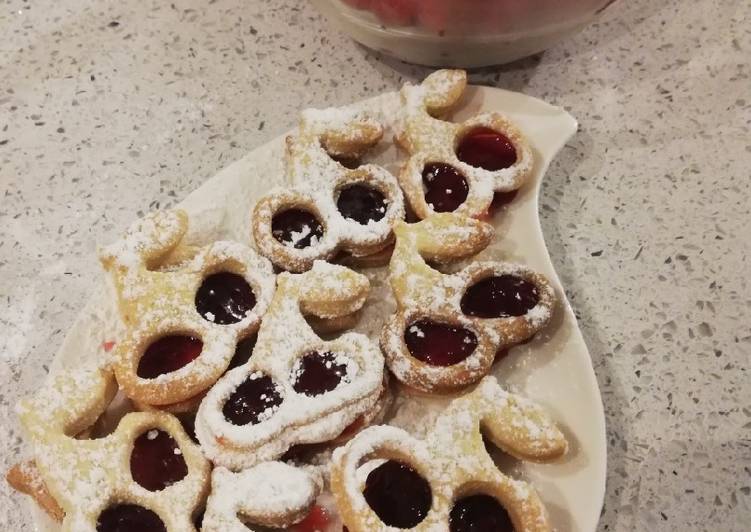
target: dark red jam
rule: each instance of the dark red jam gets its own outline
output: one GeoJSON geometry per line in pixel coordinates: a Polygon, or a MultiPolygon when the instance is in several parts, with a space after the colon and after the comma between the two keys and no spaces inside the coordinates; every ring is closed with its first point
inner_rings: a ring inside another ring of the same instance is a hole
{"type": "Polygon", "coordinates": [[[155,512],[139,505],[131,504],[120,504],[106,508],[100,515],[97,520],[97,532],[166,532],[166,528],[163,522],[155,512]]]}
{"type": "Polygon", "coordinates": [[[135,438],[130,460],[130,467],[133,480],[149,491],[159,491],[183,479],[188,473],[187,465],[180,449],[176,442],[167,432],[157,429],[152,429],[135,438]]]}
{"type": "Polygon", "coordinates": [[[207,320],[222,325],[236,323],[244,319],[256,304],[256,298],[250,286],[243,276],[228,272],[221,272],[206,277],[195,295],[195,306],[200,315],[207,320]]]}
{"type": "Polygon", "coordinates": [[[311,213],[304,210],[293,208],[275,214],[272,219],[272,233],[275,239],[281,243],[298,249],[302,249],[310,246],[316,243],[324,235],[324,230],[320,221],[311,213]]]}
{"type": "Polygon", "coordinates": [[[522,316],[539,303],[539,295],[536,285],[520,277],[514,275],[504,274],[504,275],[488,277],[474,284],[466,290],[461,300],[461,308],[463,313],[470,316],[485,318],[494,318],[522,316]]]}
{"type": "Polygon", "coordinates": [[[432,495],[429,483],[408,465],[394,461],[387,461],[370,472],[366,480],[366,484],[363,494],[369,505],[385,525],[401,528],[412,528],[421,522],[425,517],[430,509],[432,501],[432,495]]]}
{"type": "Polygon", "coordinates": [[[464,328],[436,322],[428,319],[421,319],[410,324],[405,331],[405,342],[412,356],[421,361],[434,366],[450,366],[460,363],[472,354],[477,346],[477,338],[473,332],[464,328]]]}
{"type": "Polygon", "coordinates": [[[249,377],[235,389],[223,406],[223,413],[226,419],[231,423],[239,426],[260,423],[262,414],[281,404],[283,400],[278,388],[271,378],[267,376],[257,378],[249,377]]]}
{"type": "Polygon", "coordinates": [[[491,171],[499,170],[513,166],[517,160],[516,149],[508,137],[489,128],[483,127],[477,127],[468,132],[460,141],[456,151],[457,157],[463,162],[472,166],[491,171]]]}
{"type": "Polygon", "coordinates": [[[139,361],[137,372],[138,376],[145,379],[152,379],[164,374],[176,371],[196,359],[201,353],[203,345],[202,341],[196,337],[185,335],[169,335],[161,338],[150,344],[139,361]]]}
{"type": "Polygon", "coordinates": [[[427,163],[424,168],[422,174],[425,191],[425,201],[437,212],[453,212],[466,200],[469,189],[468,184],[462,173],[452,166],[444,163],[427,163]]]}
{"type": "Polygon", "coordinates": [[[458,500],[451,511],[449,519],[449,527],[451,532],[513,532],[514,528],[507,511],[495,498],[487,495],[474,495],[458,500]]]}
{"type": "Polygon", "coordinates": [[[342,189],[337,200],[337,207],[339,211],[345,218],[354,220],[363,225],[367,225],[371,221],[379,221],[385,216],[387,208],[386,200],[383,194],[379,191],[364,185],[354,184],[342,189]]]}
{"type": "Polygon", "coordinates": [[[304,355],[300,360],[293,371],[293,387],[296,392],[311,396],[316,396],[335,389],[347,372],[346,364],[337,361],[337,356],[331,352],[311,352],[304,355]]]}
{"type": "Polygon", "coordinates": [[[306,517],[290,529],[293,532],[320,532],[326,530],[331,520],[331,515],[327,509],[319,505],[314,505],[306,517]]]}
{"type": "Polygon", "coordinates": [[[249,361],[256,343],[257,338],[256,334],[239,341],[236,346],[236,350],[227,369],[230,370],[245,364],[249,361]]]}

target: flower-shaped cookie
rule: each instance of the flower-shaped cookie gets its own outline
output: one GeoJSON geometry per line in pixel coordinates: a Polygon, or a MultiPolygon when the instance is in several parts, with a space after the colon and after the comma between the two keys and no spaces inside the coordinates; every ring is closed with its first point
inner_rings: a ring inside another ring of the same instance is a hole
{"type": "Polygon", "coordinates": [[[204,452],[214,463],[236,471],[261,462],[278,458],[294,445],[333,440],[361,416],[373,410],[381,396],[384,376],[383,357],[377,346],[362,334],[347,333],[327,342],[316,335],[304,319],[303,313],[330,319],[354,312],[364,304],[369,286],[367,278],[344,267],[317,261],[309,271],[302,274],[281,273],[278,277],[277,290],[259,331],[253,353],[249,361],[224,375],[202,400],[196,419],[196,432],[204,452]]]}
{"type": "Polygon", "coordinates": [[[306,516],[320,491],[322,481],[318,476],[306,470],[280,462],[265,462],[235,474],[222,466],[213,469],[211,493],[208,499],[201,532],[248,532],[250,528],[246,523],[275,528],[284,528],[298,522],[306,516]]]}
{"type": "Polygon", "coordinates": [[[524,482],[513,479],[500,472],[486,450],[483,435],[493,444],[521,461],[546,462],[559,458],[566,452],[567,443],[563,435],[542,409],[526,399],[505,392],[493,377],[485,377],[475,390],[451,402],[425,440],[418,440],[399,428],[388,426],[371,427],[360,433],[346,445],[335,450],[331,470],[331,488],[344,523],[351,532],[374,532],[408,528],[415,531],[484,530],[514,530],[518,532],[546,532],[551,530],[545,509],[534,488],[524,482]],[[368,466],[377,466],[367,472],[368,466]]]}
{"type": "Polygon", "coordinates": [[[181,242],[187,229],[187,216],[182,210],[151,213],[131,227],[123,239],[101,250],[99,259],[111,275],[118,297],[120,313],[125,327],[125,336],[116,343],[114,353],[114,368],[118,382],[124,393],[139,404],[169,407],[174,411],[185,410],[226,371],[238,342],[256,332],[274,292],[275,280],[270,262],[246,246],[234,242],[218,241],[190,253],[191,257],[174,265],[174,255],[185,254],[181,242]]]}
{"type": "Polygon", "coordinates": [[[399,176],[399,182],[411,207],[421,220],[436,212],[455,212],[475,217],[486,216],[496,193],[508,193],[521,187],[530,176],[534,165],[533,151],[519,129],[505,116],[496,112],[483,113],[458,124],[434,118],[448,111],[460,100],[466,86],[466,72],[459,70],[439,70],[430,75],[419,85],[406,84],[401,90],[403,123],[397,139],[410,155],[399,176]]]}
{"type": "Polygon", "coordinates": [[[253,211],[252,228],[257,248],[277,266],[285,270],[300,272],[309,269],[316,259],[329,260],[341,250],[357,257],[371,256],[386,248],[392,241],[391,225],[404,217],[403,195],[395,177],[379,166],[370,164],[348,168],[337,160],[345,162],[358,158],[381,139],[382,127],[377,122],[346,110],[337,109],[315,110],[303,111],[298,135],[287,138],[286,171],[293,187],[274,189],[258,201],[253,211]]]}
{"type": "Polygon", "coordinates": [[[394,229],[397,241],[390,263],[390,281],[397,304],[397,312],[386,322],[381,337],[381,345],[389,367],[398,380],[412,388],[428,392],[449,392],[475,382],[488,373],[498,351],[528,339],[549,322],[556,301],[555,292],[545,277],[521,265],[502,262],[474,262],[457,273],[445,274],[430,267],[425,260],[444,262],[473,255],[487,246],[492,236],[492,226],[475,219],[452,213],[433,214],[417,224],[398,223],[394,229]]]}
{"type": "Polygon", "coordinates": [[[130,522],[134,529],[173,532],[195,531],[193,520],[202,506],[208,491],[210,466],[197,445],[192,442],[177,419],[165,412],[131,413],[124,416],[113,433],[98,439],[75,439],[75,435],[92,426],[110,403],[117,390],[114,376],[109,369],[89,369],[60,375],[33,397],[22,402],[20,406],[21,423],[33,447],[35,464],[47,489],[64,513],[61,529],[65,532],[90,532],[114,529],[115,523],[130,522]]]}

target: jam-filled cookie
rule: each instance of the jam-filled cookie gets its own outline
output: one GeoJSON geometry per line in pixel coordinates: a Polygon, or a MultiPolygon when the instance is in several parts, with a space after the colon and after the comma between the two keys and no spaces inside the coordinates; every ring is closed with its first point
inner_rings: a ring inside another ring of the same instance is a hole
{"type": "Polygon", "coordinates": [[[116,377],[125,394],[143,407],[154,406],[177,412],[195,409],[202,395],[228,369],[238,342],[253,335],[257,330],[274,292],[275,280],[270,262],[246,246],[235,242],[219,241],[191,251],[187,259],[175,263],[174,255],[181,252],[181,243],[187,229],[188,217],[182,210],[152,213],[135,223],[121,240],[99,251],[101,262],[110,274],[118,297],[120,313],[125,329],[124,336],[115,345],[113,353],[116,377]]]}
{"type": "Polygon", "coordinates": [[[309,271],[302,274],[279,274],[276,293],[259,331],[253,354],[247,363],[227,373],[208,393],[199,408],[196,420],[196,432],[204,452],[214,463],[237,471],[264,461],[278,459],[294,445],[325,442],[334,439],[361,416],[372,411],[381,397],[384,377],[383,357],[378,347],[362,334],[346,333],[331,341],[325,341],[315,334],[303,317],[303,313],[332,318],[354,312],[364,304],[369,286],[367,278],[344,267],[317,261],[309,271]]]}
{"type": "Polygon", "coordinates": [[[194,520],[204,503],[209,487],[209,463],[175,417],[163,412],[140,412],[125,414],[113,433],[97,439],[79,439],[75,436],[94,424],[110,403],[117,390],[112,370],[95,368],[60,374],[34,396],[20,404],[21,423],[32,445],[35,464],[46,489],[63,512],[62,527],[63,532],[115,532],[126,522],[133,530],[164,532],[195,531],[194,520]]]}
{"type": "Polygon", "coordinates": [[[546,462],[559,458],[566,452],[567,443],[562,433],[540,407],[525,399],[505,392],[492,377],[485,377],[475,390],[453,401],[437,420],[433,429],[424,440],[416,439],[402,429],[389,426],[377,426],[366,429],[344,446],[335,450],[331,470],[331,486],[342,520],[350,532],[371,532],[396,530],[470,532],[476,530],[531,532],[547,532],[551,530],[546,511],[534,488],[525,482],[515,480],[500,472],[486,449],[483,435],[494,445],[520,460],[546,462]]]}
{"type": "Polygon", "coordinates": [[[497,352],[530,338],[549,322],[556,302],[555,292],[545,277],[522,265],[503,262],[475,262],[458,272],[448,275],[430,267],[426,261],[446,262],[476,254],[488,245],[493,233],[492,225],[458,214],[444,213],[433,215],[416,224],[398,223],[395,228],[397,242],[390,263],[390,281],[397,304],[397,312],[386,322],[381,337],[381,344],[388,366],[399,381],[414,389],[426,392],[450,392],[475,382],[488,373],[497,352]]]}
{"type": "Polygon", "coordinates": [[[259,251],[281,269],[296,272],[306,271],[318,259],[329,260],[341,251],[356,257],[366,257],[380,254],[392,241],[391,225],[404,217],[403,195],[395,177],[383,168],[373,164],[353,165],[346,162],[356,160],[381,139],[382,126],[373,120],[349,111],[337,109],[303,111],[298,134],[287,138],[286,169],[291,187],[274,189],[259,200],[254,209],[252,219],[253,238],[259,251]]]}
{"type": "Polygon", "coordinates": [[[517,190],[530,178],[534,164],[533,152],[521,131],[505,116],[497,112],[482,113],[459,124],[437,118],[453,108],[461,98],[467,83],[466,72],[459,70],[440,70],[430,75],[419,85],[406,84],[401,90],[403,121],[397,139],[410,156],[399,175],[399,182],[414,213],[422,219],[436,212],[455,212],[475,217],[487,216],[495,194],[506,194],[517,190]]]}

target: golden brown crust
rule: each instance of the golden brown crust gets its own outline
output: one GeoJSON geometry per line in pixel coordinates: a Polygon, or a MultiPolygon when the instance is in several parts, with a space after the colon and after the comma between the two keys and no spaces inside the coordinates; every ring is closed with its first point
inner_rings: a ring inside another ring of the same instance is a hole
{"type": "Polygon", "coordinates": [[[15,465],[7,472],[6,477],[7,482],[16,490],[22,493],[29,495],[48,516],[57,522],[62,522],[65,515],[63,510],[48,490],[33,460],[29,460],[15,465]]]}

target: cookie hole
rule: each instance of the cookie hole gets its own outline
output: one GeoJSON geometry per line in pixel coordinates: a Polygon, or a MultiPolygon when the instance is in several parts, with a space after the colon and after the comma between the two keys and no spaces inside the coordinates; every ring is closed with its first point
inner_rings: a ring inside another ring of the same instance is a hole
{"type": "Polygon", "coordinates": [[[257,340],[257,336],[255,334],[239,341],[236,345],[235,352],[228,367],[228,371],[245,364],[250,360],[257,340]]]}
{"type": "Polygon", "coordinates": [[[175,440],[165,431],[154,428],[143,433],[134,440],[130,458],[130,469],[133,480],[141,486],[150,491],[159,491],[183,479],[188,473],[188,468],[180,448],[175,440]]]}
{"type": "Polygon", "coordinates": [[[160,517],[154,512],[142,506],[134,504],[125,503],[111,506],[102,511],[98,517],[96,528],[97,532],[131,532],[138,531],[161,532],[166,532],[166,528],[160,517]]]}
{"type": "Polygon", "coordinates": [[[457,145],[456,152],[457,158],[461,161],[472,166],[490,171],[496,171],[511,167],[516,163],[517,159],[516,149],[511,141],[507,136],[488,127],[476,127],[464,134],[457,145]]]}
{"type": "Polygon", "coordinates": [[[242,275],[229,272],[219,272],[206,277],[197,291],[195,297],[195,305],[198,312],[203,318],[210,322],[222,325],[233,324],[243,320],[256,304],[256,298],[250,285],[242,275]]]}
{"type": "Polygon", "coordinates": [[[176,371],[195,360],[202,353],[203,343],[199,338],[189,335],[167,335],[153,342],[148,346],[139,361],[137,371],[138,377],[145,379],[152,379],[164,374],[176,371]]]}
{"type": "Polygon", "coordinates": [[[297,208],[292,208],[276,213],[272,219],[272,234],[275,239],[286,246],[298,249],[303,249],[316,244],[323,237],[324,231],[323,225],[317,217],[309,211],[297,208]]]}
{"type": "Polygon", "coordinates": [[[257,424],[270,418],[276,411],[283,400],[280,389],[270,377],[255,373],[251,375],[234,390],[225,403],[222,410],[224,416],[230,423],[240,426],[251,424],[257,424]]]}
{"type": "Polygon", "coordinates": [[[486,531],[499,532],[514,532],[514,526],[505,508],[493,497],[489,495],[479,494],[461,498],[455,502],[449,517],[449,532],[482,532],[486,531]]]}
{"type": "Polygon", "coordinates": [[[462,311],[465,315],[482,318],[496,318],[515,317],[524,315],[538,304],[540,296],[536,285],[519,276],[506,274],[488,277],[476,282],[467,289],[462,297],[460,304],[462,311]]]}
{"type": "Polygon", "coordinates": [[[384,218],[387,210],[388,203],[383,193],[376,189],[360,183],[346,186],[339,191],[337,201],[337,208],[344,218],[353,220],[362,225],[366,225],[372,221],[376,222],[384,218]]]}
{"type": "Polygon", "coordinates": [[[433,366],[451,366],[462,362],[472,354],[478,345],[477,337],[471,330],[461,327],[438,322],[425,318],[412,322],[406,327],[404,336],[405,342],[410,353],[414,358],[433,366]]]}
{"type": "Polygon", "coordinates": [[[306,354],[297,361],[292,370],[293,389],[297,392],[309,396],[316,396],[334,390],[347,375],[347,358],[329,351],[321,353],[315,351],[306,354]]]}
{"type": "Polygon", "coordinates": [[[385,525],[400,528],[411,528],[416,526],[425,518],[429,511],[432,503],[432,493],[429,483],[409,465],[397,461],[389,460],[378,466],[369,473],[366,480],[363,495],[368,504],[385,525]]]}
{"type": "Polygon", "coordinates": [[[445,163],[433,162],[425,165],[422,172],[425,201],[437,212],[453,212],[461,206],[468,196],[469,186],[463,174],[453,166],[445,163]]]}

